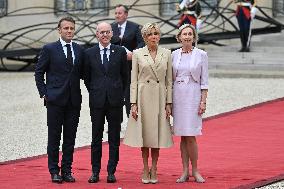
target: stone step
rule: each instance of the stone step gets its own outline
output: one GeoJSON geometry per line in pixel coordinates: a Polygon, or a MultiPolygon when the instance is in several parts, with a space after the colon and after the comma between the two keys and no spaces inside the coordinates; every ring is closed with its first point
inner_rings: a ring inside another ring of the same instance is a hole
{"type": "Polygon", "coordinates": [[[233,70],[225,69],[209,69],[209,77],[226,78],[275,78],[273,79],[280,78],[284,78],[284,72],[282,71],[275,71],[251,70],[237,70],[231,69],[233,70]]]}

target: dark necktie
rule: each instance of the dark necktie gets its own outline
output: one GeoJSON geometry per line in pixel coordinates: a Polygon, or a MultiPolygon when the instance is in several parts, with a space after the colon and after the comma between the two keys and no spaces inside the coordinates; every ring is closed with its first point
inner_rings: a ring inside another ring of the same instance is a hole
{"type": "Polygon", "coordinates": [[[69,44],[64,45],[67,47],[67,63],[72,66],[73,66],[73,60],[72,56],[71,45],[69,44]]]}
{"type": "Polygon", "coordinates": [[[118,30],[118,35],[120,38],[121,32],[121,27],[119,25],[118,30]]]}
{"type": "Polygon", "coordinates": [[[106,72],[108,68],[108,64],[107,53],[106,53],[108,49],[106,48],[104,48],[103,61],[103,65],[105,69],[106,72]]]}

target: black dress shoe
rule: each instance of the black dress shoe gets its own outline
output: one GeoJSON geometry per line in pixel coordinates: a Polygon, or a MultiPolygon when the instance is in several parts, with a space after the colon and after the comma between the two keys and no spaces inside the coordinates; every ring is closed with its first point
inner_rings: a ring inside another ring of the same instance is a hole
{"type": "Polygon", "coordinates": [[[115,183],[116,182],[116,178],[114,174],[108,174],[107,179],[107,183],[115,183]]]}
{"type": "Polygon", "coordinates": [[[243,47],[237,52],[245,52],[245,49],[247,48],[243,47]]]}
{"type": "Polygon", "coordinates": [[[63,181],[61,176],[58,174],[51,174],[51,179],[53,183],[59,183],[59,184],[63,182],[61,181],[63,181]]]}
{"type": "Polygon", "coordinates": [[[89,183],[97,183],[99,180],[99,174],[97,173],[93,173],[92,175],[88,180],[89,183]]]}
{"type": "Polygon", "coordinates": [[[75,182],[75,178],[73,177],[71,173],[63,173],[62,176],[63,181],[68,182],[75,182]]]}
{"type": "Polygon", "coordinates": [[[244,51],[245,52],[250,52],[250,48],[248,47],[246,47],[244,51]]]}

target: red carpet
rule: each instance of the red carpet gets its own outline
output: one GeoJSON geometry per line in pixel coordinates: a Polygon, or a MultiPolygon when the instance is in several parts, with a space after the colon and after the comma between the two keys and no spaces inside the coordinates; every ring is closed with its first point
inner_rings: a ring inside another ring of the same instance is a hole
{"type": "Polygon", "coordinates": [[[0,189],[21,188],[33,189],[38,188],[97,188],[95,189],[110,188],[116,189],[120,187],[124,189],[155,188],[225,189],[234,188],[252,188],[256,187],[279,180],[284,179],[284,152],[283,148],[284,140],[284,98],[280,99],[231,112],[212,117],[205,120],[204,125],[203,136],[198,138],[200,155],[199,162],[199,170],[206,179],[206,183],[200,184],[191,181],[183,184],[176,184],[175,181],[181,172],[181,165],[179,147],[179,138],[175,138],[175,147],[168,149],[161,149],[158,171],[159,184],[153,185],[143,185],[140,180],[142,164],[139,149],[128,147],[124,145],[121,146],[120,160],[116,175],[119,182],[112,184],[106,184],[106,175],[107,151],[108,145],[104,145],[103,150],[103,159],[101,175],[101,181],[96,184],[89,184],[87,181],[91,173],[90,156],[90,151],[89,147],[77,149],[75,155],[73,169],[74,175],[77,181],[73,184],[65,183],[61,185],[51,183],[49,174],[47,168],[47,156],[42,156],[0,163],[0,189]]]}

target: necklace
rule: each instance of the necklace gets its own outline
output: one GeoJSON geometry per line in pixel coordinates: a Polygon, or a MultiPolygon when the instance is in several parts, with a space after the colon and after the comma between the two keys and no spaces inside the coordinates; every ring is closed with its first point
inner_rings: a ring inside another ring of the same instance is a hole
{"type": "Polygon", "coordinates": [[[192,52],[193,48],[189,49],[191,50],[186,51],[182,49],[182,53],[183,53],[187,54],[192,52]]]}
{"type": "Polygon", "coordinates": [[[148,49],[150,53],[156,52],[158,50],[156,49],[148,49]]]}

